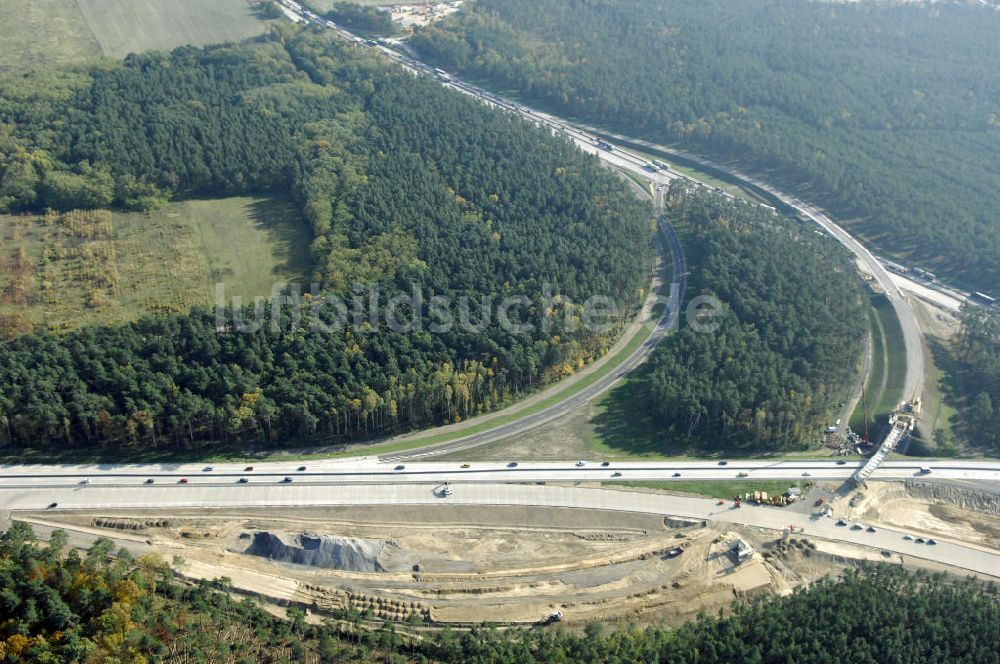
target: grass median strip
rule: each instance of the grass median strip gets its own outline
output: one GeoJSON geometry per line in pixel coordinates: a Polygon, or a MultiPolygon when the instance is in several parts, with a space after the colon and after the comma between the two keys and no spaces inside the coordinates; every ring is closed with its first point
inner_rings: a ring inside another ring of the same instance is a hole
{"type": "Polygon", "coordinates": [[[748,480],[692,480],[635,482],[637,481],[603,483],[608,486],[651,489],[677,493],[697,494],[722,499],[730,499],[734,496],[757,491],[765,492],[771,495],[779,495],[785,493],[790,487],[799,486],[805,491],[812,486],[811,482],[800,483],[792,480],[748,480]]]}

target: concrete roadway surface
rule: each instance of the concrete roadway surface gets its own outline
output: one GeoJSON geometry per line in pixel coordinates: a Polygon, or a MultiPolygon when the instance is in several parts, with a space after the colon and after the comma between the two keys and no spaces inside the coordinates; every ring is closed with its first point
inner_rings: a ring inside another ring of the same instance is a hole
{"type": "Polygon", "coordinates": [[[866,546],[904,556],[932,561],[987,575],[1000,577],[1000,553],[975,546],[939,539],[936,546],[903,539],[905,532],[881,527],[872,532],[850,525],[840,526],[831,518],[765,506],[748,506],[738,509],[713,499],[592,488],[490,483],[452,485],[452,494],[445,496],[440,486],[424,484],[375,484],[331,485],[308,483],[282,485],[272,483],[247,490],[238,485],[215,487],[207,485],[189,486],[182,490],[172,486],[154,486],[138,491],[133,487],[88,486],[83,488],[46,489],[44,500],[32,489],[0,491],[0,512],[24,510],[37,510],[45,507],[40,502],[59,501],[58,511],[78,509],[116,514],[125,509],[203,508],[354,505],[503,505],[542,506],[649,513],[716,521],[786,532],[790,525],[810,537],[866,546]]]}
{"type": "Polygon", "coordinates": [[[890,278],[898,287],[911,293],[915,296],[932,304],[953,313],[958,313],[968,298],[963,295],[930,286],[925,282],[907,277],[898,273],[890,272],[890,278]]]}
{"type": "MultiPolygon", "coordinates": [[[[314,484],[329,486],[352,484],[404,483],[564,482],[735,480],[744,474],[747,480],[847,480],[860,464],[859,460],[649,461],[480,462],[476,463],[440,462],[385,463],[373,457],[302,462],[268,462],[256,464],[249,471],[244,464],[177,464],[48,466],[44,465],[0,466],[0,496],[31,490],[70,488],[84,493],[100,487],[126,488],[138,495],[155,488],[168,488],[181,496],[196,486],[225,490],[234,485],[250,498],[261,487],[283,484],[289,485],[314,484]]],[[[881,465],[871,479],[890,480],[920,477],[930,481],[953,480],[1000,482],[1000,461],[924,461],[890,460],[881,465]],[[920,472],[922,464],[931,467],[930,475],[920,472]]],[[[44,506],[55,500],[39,493],[34,506],[44,506]]]]}

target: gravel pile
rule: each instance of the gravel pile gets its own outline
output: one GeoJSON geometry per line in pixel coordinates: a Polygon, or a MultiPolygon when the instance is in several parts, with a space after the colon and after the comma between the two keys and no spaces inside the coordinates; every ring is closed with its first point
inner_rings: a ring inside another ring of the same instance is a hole
{"type": "Polygon", "coordinates": [[[245,553],[262,557],[275,561],[322,568],[359,572],[381,572],[386,571],[378,559],[386,545],[384,541],[310,534],[286,535],[264,531],[254,532],[251,545],[246,549],[245,553]]]}

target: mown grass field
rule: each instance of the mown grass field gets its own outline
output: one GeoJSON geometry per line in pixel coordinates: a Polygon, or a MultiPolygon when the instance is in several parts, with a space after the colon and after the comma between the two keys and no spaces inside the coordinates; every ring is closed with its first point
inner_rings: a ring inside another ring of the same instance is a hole
{"type": "Polygon", "coordinates": [[[184,44],[200,45],[230,41],[238,41],[263,33],[266,24],[255,15],[253,4],[247,0],[77,0],[83,17],[106,56],[120,58],[130,53],[151,50],[168,50],[184,44]]]}
{"type": "Polygon", "coordinates": [[[37,216],[0,216],[0,293],[7,336],[37,327],[59,331],[94,323],[109,323],[133,320],[146,313],[187,311],[192,305],[214,303],[217,282],[222,284],[228,301],[235,295],[250,303],[255,296],[268,296],[276,281],[304,282],[308,272],[308,236],[295,208],[284,198],[237,197],[177,202],[149,214],[95,211],[37,216]]]}
{"type": "Polygon", "coordinates": [[[874,308],[869,310],[869,327],[872,337],[872,347],[871,370],[867,380],[866,390],[863,401],[859,401],[850,419],[849,423],[852,430],[859,433],[864,431],[866,409],[867,409],[869,426],[874,425],[874,410],[880,399],[885,387],[886,373],[885,349],[881,324],[874,308]]]}
{"type": "MultiPolygon", "coordinates": [[[[906,368],[905,347],[899,322],[891,303],[883,296],[873,296],[870,314],[870,323],[873,341],[873,350],[871,372],[866,393],[869,426],[874,436],[874,428],[886,423],[890,414],[897,408],[903,396],[906,368]]],[[[851,428],[860,434],[864,429],[864,406],[860,401],[850,419],[851,428]]]]}
{"type": "Polygon", "coordinates": [[[906,371],[906,364],[905,345],[899,321],[890,302],[884,298],[876,298],[875,307],[881,323],[885,345],[885,349],[887,368],[885,389],[875,411],[880,415],[887,415],[893,412],[904,397],[903,393],[906,371]]]}
{"type": "Polygon", "coordinates": [[[814,483],[783,480],[735,480],[728,480],[656,481],[642,482],[637,481],[604,483],[610,486],[621,486],[661,490],[675,493],[680,492],[700,495],[723,499],[730,499],[734,496],[761,491],[773,496],[782,494],[792,487],[799,486],[804,492],[814,483]]]}
{"type": "Polygon", "coordinates": [[[3,0],[3,20],[0,24],[0,71],[20,69],[26,67],[60,65],[94,59],[102,54],[101,47],[89,28],[75,0],[3,0]]]}
{"type": "Polygon", "coordinates": [[[150,50],[167,50],[186,44],[200,45],[241,40],[262,34],[267,24],[256,15],[253,0],[3,0],[3,21],[0,25],[0,70],[16,70],[28,67],[72,64],[90,61],[103,56],[121,58],[129,53],[150,50]]]}

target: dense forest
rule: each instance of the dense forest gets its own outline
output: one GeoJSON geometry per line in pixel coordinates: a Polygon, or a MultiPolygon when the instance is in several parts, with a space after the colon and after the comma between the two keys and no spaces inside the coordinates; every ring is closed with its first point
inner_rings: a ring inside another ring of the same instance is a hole
{"type": "Polygon", "coordinates": [[[487,626],[460,633],[446,629],[411,638],[405,629],[376,622],[371,614],[349,610],[327,616],[320,624],[307,623],[303,609],[289,608],[286,620],[275,617],[252,599],[234,599],[226,579],[192,584],[178,579],[165,562],[152,554],[134,558],[125,549],[113,554],[113,542],[101,538],[86,552],[68,549],[65,531],[55,531],[46,546],[35,544],[30,526],[16,522],[0,538],[0,662],[21,663],[115,661],[124,663],[200,661],[274,662],[352,661],[488,663],[581,662],[833,662],[860,661],[881,663],[950,662],[976,664],[995,661],[1000,648],[1000,603],[995,587],[971,580],[958,582],[944,575],[911,574],[895,566],[873,565],[847,571],[840,580],[825,579],[788,596],[763,598],[735,605],[730,613],[715,617],[703,616],[675,630],[652,627],[605,632],[600,624],[592,623],[581,636],[558,629],[500,631],[487,626]]]}
{"type": "Polygon", "coordinates": [[[411,44],[435,64],[517,93],[556,112],[693,150],[758,174],[828,208],[883,251],[987,291],[1000,292],[1000,235],[997,231],[995,194],[1000,188],[1000,76],[1000,13],[974,3],[833,3],[769,0],[684,2],[677,0],[478,0],[442,22],[418,31],[411,44]]]}
{"type": "Polygon", "coordinates": [[[278,307],[194,311],[120,326],[83,329],[62,337],[38,331],[0,344],[0,444],[37,447],[188,446],[235,437],[273,442],[322,436],[357,436],[466,418],[506,403],[524,392],[574,372],[605,352],[640,297],[652,263],[648,209],[622,183],[566,141],[391,66],[368,51],[285,25],[266,41],[129,56],[123,63],[76,71],[44,71],[0,80],[0,207],[14,211],[114,206],[145,210],[170,197],[291,190],[311,228],[315,289],[278,307]],[[423,307],[406,335],[379,324],[396,293],[412,295],[407,312],[438,297],[472,301],[470,324],[434,332],[447,318],[423,307]],[[579,323],[580,305],[593,295],[608,296],[620,305],[609,329],[597,331],[579,323]],[[510,315],[535,325],[530,331],[510,331],[495,309],[502,298],[522,298],[510,315]],[[347,322],[336,307],[346,302],[352,313],[347,322]],[[359,322],[353,313],[376,311],[359,322]]]}
{"type": "Polygon", "coordinates": [[[364,6],[349,2],[338,2],[325,14],[325,18],[350,29],[385,36],[393,35],[399,30],[392,18],[391,13],[372,6],[364,6]]]}
{"type": "Polygon", "coordinates": [[[954,342],[957,370],[953,375],[961,384],[961,392],[969,397],[964,409],[965,423],[964,435],[973,448],[987,450],[996,453],[1000,452],[1000,315],[975,305],[966,305],[961,314],[962,327],[954,342]]]}
{"type": "Polygon", "coordinates": [[[667,436],[704,449],[796,449],[810,446],[822,418],[843,398],[845,385],[855,373],[865,329],[865,299],[847,252],[831,239],[800,228],[764,208],[686,188],[676,181],[667,197],[669,217],[687,234],[689,253],[700,258],[690,273],[689,294],[716,297],[724,307],[715,330],[707,333],[685,324],[653,353],[647,374],[649,406],[665,425],[667,436]]]}

